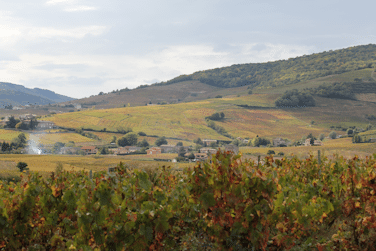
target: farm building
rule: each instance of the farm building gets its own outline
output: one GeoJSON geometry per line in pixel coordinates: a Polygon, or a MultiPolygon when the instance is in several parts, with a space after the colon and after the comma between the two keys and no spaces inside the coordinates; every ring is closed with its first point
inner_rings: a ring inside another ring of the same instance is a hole
{"type": "Polygon", "coordinates": [[[82,149],[81,150],[85,152],[85,154],[89,155],[92,154],[96,154],[97,152],[97,150],[95,146],[84,146],[80,148],[82,149]]]}
{"type": "MultiPolygon", "coordinates": [[[[322,142],[319,140],[314,140],[313,146],[322,146],[322,142]]],[[[304,146],[312,146],[310,142],[312,140],[309,138],[305,140],[304,146]]]]}
{"type": "Polygon", "coordinates": [[[200,149],[200,153],[205,153],[208,154],[206,153],[212,154],[216,154],[217,152],[217,150],[212,148],[209,148],[205,147],[207,148],[202,148],[200,149]]]}
{"type": "Polygon", "coordinates": [[[217,140],[211,139],[206,139],[202,140],[202,141],[204,145],[204,146],[208,146],[212,143],[217,143],[217,140]]]}
{"type": "Polygon", "coordinates": [[[208,158],[206,157],[208,157],[206,153],[194,153],[195,159],[198,160],[204,160],[208,158]]]}
{"type": "Polygon", "coordinates": [[[288,142],[284,140],[281,138],[275,138],[277,139],[273,139],[273,146],[276,147],[287,146],[288,142]]]}
{"type": "Polygon", "coordinates": [[[227,144],[229,145],[225,145],[225,151],[228,152],[226,151],[232,152],[236,154],[238,154],[239,150],[239,147],[235,145],[231,144],[227,144]]]}
{"type": "Polygon", "coordinates": [[[78,151],[82,149],[79,147],[63,147],[61,148],[59,153],[62,154],[77,154],[78,151]]]}
{"type": "Polygon", "coordinates": [[[159,147],[153,147],[147,150],[147,155],[161,154],[161,148],[159,147]]]}
{"type": "Polygon", "coordinates": [[[173,145],[161,145],[159,146],[161,149],[162,153],[176,153],[177,151],[177,147],[173,145]]]}
{"type": "Polygon", "coordinates": [[[56,126],[55,125],[53,122],[47,121],[38,121],[37,120],[38,124],[36,128],[37,129],[52,129],[56,126]]]}

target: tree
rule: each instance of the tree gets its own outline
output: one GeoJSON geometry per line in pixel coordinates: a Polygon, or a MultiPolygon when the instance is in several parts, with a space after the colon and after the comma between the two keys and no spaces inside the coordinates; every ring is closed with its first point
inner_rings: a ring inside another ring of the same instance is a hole
{"type": "Polygon", "coordinates": [[[181,146],[180,148],[179,146],[178,153],[179,158],[180,157],[184,157],[185,153],[185,150],[183,146],[181,146]]]}
{"type": "Polygon", "coordinates": [[[183,146],[183,143],[181,142],[179,142],[175,145],[178,146],[183,146]]]}
{"type": "Polygon", "coordinates": [[[117,140],[117,145],[120,146],[125,147],[123,146],[128,146],[129,144],[127,138],[124,136],[122,137],[117,140]]]}
{"type": "Polygon", "coordinates": [[[349,129],[351,128],[347,129],[346,133],[347,133],[348,136],[352,136],[354,132],[353,129],[349,129]]]}
{"type": "Polygon", "coordinates": [[[248,94],[252,94],[252,90],[250,90],[249,89],[248,94]]]}
{"type": "Polygon", "coordinates": [[[9,119],[6,123],[6,127],[9,128],[15,128],[16,125],[18,125],[16,124],[20,122],[20,120],[14,118],[14,116],[10,116],[12,117],[9,117],[9,119]]]}
{"type": "Polygon", "coordinates": [[[32,119],[30,120],[29,129],[31,129],[32,130],[36,128],[38,124],[38,123],[37,119],[32,119]]]}
{"type": "Polygon", "coordinates": [[[26,169],[28,165],[28,164],[24,162],[18,162],[17,164],[17,168],[19,168],[20,172],[23,172],[24,170],[28,170],[26,169]]]}
{"type": "Polygon", "coordinates": [[[352,142],[355,143],[361,143],[362,141],[361,137],[358,135],[354,135],[352,139],[352,142]]]}
{"type": "Polygon", "coordinates": [[[14,107],[10,104],[6,106],[3,108],[6,109],[12,110],[13,108],[14,107]]]}
{"type": "Polygon", "coordinates": [[[1,146],[1,148],[2,152],[6,152],[11,150],[10,145],[9,143],[5,142],[3,142],[1,146]]]}
{"type": "Polygon", "coordinates": [[[53,147],[53,152],[56,153],[60,153],[58,152],[62,149],[61,148],[65,146],[65,144],[61,142],[56,142],[53,147]]]}
{"type": "Polygon", "coordinates": [[[137,144],[138,136],[137,134],[133,133],[127,133],[125,136],[127,140],[129,145],[132,146],[136,145],[137,144]]]}
{"type": "Polygon", "coordinates": [[[266,145],[270,144],[270,141],[267,139],[259,137],[255,137],[252,141],[252,145],[255,147],[259,147],[261,145],[266,145]]]}
{"type": "Polygon", "coordinates": [[[99,151],[99,152],[101,155],[105,155],[109,153],[108,148],[104,147],[102,147],[99,151]]]}
{"type": "Polygon", "coordinates": [[[159,146],[164,144],[168,144],[167,140],[166,140],[165,136],[164,136],[157,138],[157,140],[155,141],[155,145],[159,146]]]}
{"type": "Polygon", "coordinates": [[[334,139],[338,136],[337,135],[335,131],[331,131],[333,132],[329,133],[329,138],[334,139]]]}
{"type": "Polygon", "coordinates": [[[188,155],[188,159],[195,159],[195,155],[193,153],[190,153],[189,157],[188,155]]]}
{"type": "Polygon", "coordinates": [[[321,141],[325,139],[325,133],[324,135],[323,133],[319,135],[319,138],[321,141]]]}
{"type": "Polygon", "coordinates": [[[197,140],[193,140],[193,142],[199,145],[203,145],[203,143],[201,139],[199,138],[195,139],[197,140]]]}
{"type": "Polygon", "coordinates": [[[143,141],[137,143],[137,146],[146,148],[147,146],[148,148],[149,144],[146,139],[141,140],[143,141]]]}
{"type": "Polygon", "coordinates": [[[273,150],[268,150],[267,155],[275,154],[275,151],[273,150]]]}

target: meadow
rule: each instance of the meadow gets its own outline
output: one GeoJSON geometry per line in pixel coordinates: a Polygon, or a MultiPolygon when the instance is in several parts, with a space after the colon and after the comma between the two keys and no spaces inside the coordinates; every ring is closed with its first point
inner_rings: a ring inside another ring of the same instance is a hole
{"type": "MultiPolygon", "coordinates": [[[[82,128],[98,130],[116,131],[122,128],[132,128],[134,132],[143,132],[150,136],[162,136],[191,141],[199,137],[221,140],[232,140],[208,127],[204,118],[216,112],[224,112],[225,116],[224,120],[214,122],[219,126],[223,127],[233,137],[253,138],[257,135],[271,139],[277,137],[287,138],[291,140],[299,139],[304,135],[312,133],[317,137],[321,133],[328,135],[333,129],[329,128],[336,125],[353,126],[364,128],[370,123],[376,126],[375,122],[369,121],[365,118],[365,114],[371,114],[376,108],[376,104],[360,101],[338,100],[317,97],[317,107],[295,109],[279,109],[273,108],[275,98],[279,95],[271,94],[254,94],[238,97],[232,96],[185,103],[166,105],[130,107],[86,111],[54,115],[43,119],[55,122],[59,126],[70,128],[82,128]],[[269,107],[269,109],[247,109],[238,105],[269,107]]],[[[107,142],[115,134],[95,132],[100,138],[107,142]]],[[[336,131],[338,135],[344,132],[336,131]]]]}

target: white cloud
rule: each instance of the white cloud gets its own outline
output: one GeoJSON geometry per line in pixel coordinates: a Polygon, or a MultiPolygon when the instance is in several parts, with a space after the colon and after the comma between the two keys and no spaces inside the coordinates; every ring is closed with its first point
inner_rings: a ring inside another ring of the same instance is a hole
{"type": "Polygon", "coordinates": [[[92,25],[94,26],[85,26],[68,29],[61,29],[42,27],[32,27],[28,33],[31,37],[45,37],[49,38],[56,37],[65,37],[78,38],[82,38],[88,34],[96,36],[100,35],[106,30],[106,26],[98,26],[92,25]]]}
{"type": "Polygon", "coordinates": [[[98,8],[90,6],[80,5],[81,6],[76,6],[63,9],[65,10],[63,11],[72,12],[87,11],[95,10],[98,8]]]}
{"type": "Polygon", "coordinates": [[[46,2],[46,5],[50,5],[65,4],[70,4],[75,2],[75,0],[50,0],[46,2]]]}

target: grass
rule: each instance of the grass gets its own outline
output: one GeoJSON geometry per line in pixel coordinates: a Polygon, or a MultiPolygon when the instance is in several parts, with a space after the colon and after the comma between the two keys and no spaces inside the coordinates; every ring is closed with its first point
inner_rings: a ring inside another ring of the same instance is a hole
{"type": "Polygon", "coordinates": [[[30,134],[30,139],[34,140],[36,142],[40,143],[44,145],[52,145],[56,143],[57,142],[67,143],[70,141],[72,141],[76,143],[81,143],[94,142],[95,140],[88,138],[76,133],[61,133],[55,132],[57,133],[40,133],[30,134]]]}
{"type": "MultiPolygon", "coordinates": [[[[0,129],[0,142],[4,142],[2,141],[8,142],[8,143],[12,141],[12,139],[16,138],[21,132],[13,130],[4,129],[0,129]]],[[[28,135],[26,132],[25,134],[28,139],[28,135]]]]}
{"type": "Polygon", "coordinates": [[[56,167],[57,163],[62,163],[64,170],[70,171],[73,170],[77,171],[84,170],[93,170],[94,172],[98,171],[107,170],[107,168],[115,166],[122,162],[134,168],[143,168],[148,167],[157,168],[164,165],[169,166],[179,166],[179,168],[188,166],[188,163],[179,163],[179,164],[163,161],[153,161],[154,158],[163,159],[173,159],[177,157],[177,154],[168,154],[149,155],[137,155],[115,156],[106,155],[94,156],[45,155],[30,155],[8,154],[0,155],[0,167],[1,173],[5,172],[5,171],[13,173],[17,171],[16,164],[19,162],[27,162],[29,170],[44,173],[54,172],[56,167]],[[6,164],[6,168],[2,166],[6,164]]]}
{"type": "Polygon", "coordinates": [[[372,143],[352,144],[352,138],[348,137],[349,138],[342,138],[331,140],[326,138],[323,142],[323,146],[315,146],[283,147],[241,147],[240,150],[245,156],[253,156],[253,158],[258,155],[262,156],[266,156],[268,150],[274,150],[276,154],[275,155],[276,157],[279,152],[283,152],[285,156],[291,156],[292,154],[301,158],[306,158],[311,154],[315,156],[317,155],[317,151],[320,150],[322,154],[324,154],[329,157],[335,154],[341,155],[348,158],[352,157],[356,155],[362,157],[369,156],[376,152],[376,143],[372,143]]]}

